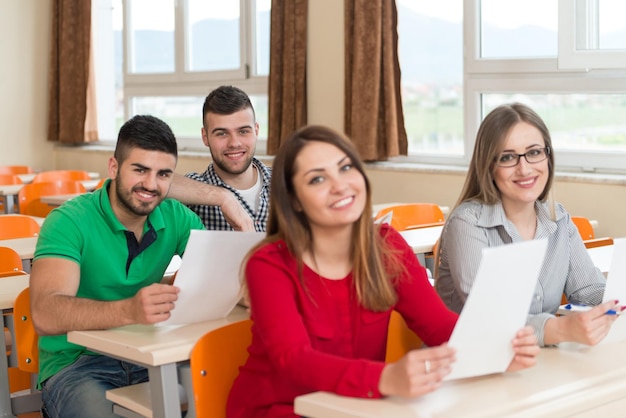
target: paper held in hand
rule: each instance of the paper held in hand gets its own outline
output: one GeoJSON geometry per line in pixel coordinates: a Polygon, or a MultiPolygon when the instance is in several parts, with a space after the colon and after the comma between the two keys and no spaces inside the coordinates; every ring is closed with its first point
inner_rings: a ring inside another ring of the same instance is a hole
{"type": "Polygon", "coordinates": [[[481,261],[474,283],[449,341],[449,345],[457,350],[456,362],[452,364],[452,372],[443,379],[450,380],[496,373],[505,371],[513,358],[512,340],[519,329],[525,325],[534,292],[547,247],[547,240],[530,240],[522,242],[483,249],[481,261]]]}
{"type": "Polygon", "coordinates": [[[225,317],[234,307],[241,298],[240,267],[243,259],[250,249],[265,237],[264,232],[215,231],[192,230],[174,284],[180,288],[177,302],[170,318],[156,325],[179,325],[221,318],[225,317]]]}

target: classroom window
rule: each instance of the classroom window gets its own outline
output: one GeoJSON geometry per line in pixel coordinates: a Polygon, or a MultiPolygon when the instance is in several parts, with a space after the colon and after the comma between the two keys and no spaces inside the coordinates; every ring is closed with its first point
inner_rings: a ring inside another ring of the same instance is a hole
{"type": "Polygon", "coordinates": [[[101,140],[114,140],[122,123],[134,114],[149,113],[165,120],[172,128],[178,139],[180,149],[203,147],[200,136],[202,106],[206,95],[213,89],[224,84],[237,85],[251,96],[261,130],[259,149],[262,153],[267,135],[267,77],[269,70],[269,29],[271,0],[246,0],[234,1],[212,0],[95,0],[93,11],[99,129],[101,140]]]}
{"type": "Polygon", "coordinates": [[[442,0],[438,2],[411,0],[397,0],[399,17],[400,57],[406,125],[410,143],[408,160],[429,163],[467,165],[471,156],[475,134],[483,117],[498,104],[519,100],[530,105],[544,118],[553,136],[558,168],[564,170],[602,172],[623,172],[626,165],[626,68],[626,21],[620,18],[626,11],[626,3],[618,0],[442,0]],[[443,90],[460,93],[454,98],[455,112],[451,110],[451,101],[432,93],[443,90]],[[434,61],[441,74],[433,70],[426,72],[434,61]],[[444,80],[444,74],[456,72],[456,77],[444,80]],[[402,47],[403,38],[409,40],[410,47],[402,47]]]}

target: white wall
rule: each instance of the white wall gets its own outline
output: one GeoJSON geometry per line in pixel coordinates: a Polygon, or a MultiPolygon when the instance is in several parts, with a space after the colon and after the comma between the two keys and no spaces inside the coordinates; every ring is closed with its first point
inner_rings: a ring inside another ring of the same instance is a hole
{"type": "Polygon", "coordinates": [[[45,141],[47,124],[47,73],[49,56],[50,2],[43,0],[0,0],[0,55],[1,59],[0,72],[0,150],[0,165],[30,165],[38,169],[54,169],[53,145],[45,141]]]}

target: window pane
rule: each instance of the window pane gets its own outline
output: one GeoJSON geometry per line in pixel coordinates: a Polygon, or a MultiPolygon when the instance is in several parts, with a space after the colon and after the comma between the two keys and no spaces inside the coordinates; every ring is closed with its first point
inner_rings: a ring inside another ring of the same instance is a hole
{"type": "Polygon", "coordinates": [[[398,0],[398,19],[399,57],[402,74],[402,96],[406,129],[409,141],[409,154],[447,154],[462,155],[464,151],[463,134],[463,45],[462,32],[463,0],[398,0]]]}
{"type": "MultiPolygon", "coordinates": [[[[201,140],[202,116],[202,109],[205,98],[204,96],[169,96],[157,97],[151,96],[149,97],[137,97],[132,100],[132,109],[131,114],[150,114],[162,119],[168,123],[175,134],[177,138],[198,138],[198,146],[202,146],[201,140]]],[[[250,98],[255,109],[256,119],[260,126],[259,134],[259,138],[267,139],[268,109],[268,102],[267,95],[251,95],[250,98]]]]}
{"type": "Polygon", "coordinates": [[[549,129],[555,149],[570,150],[592,150],[608,152],[613,151],[626,151],[626,94],[483,94],[483,117],[490,111],[497,106],[504,103],[521,102],[529,106],[541,116],[549,129]]]}
{"type": "Polygon", "coordinates": [[[626,3],[622,0],[599,0],[599,45],[600,49],[626,49],[626,21],[624,17],[626,14],[626,3]]]}
{"type": "Polygon", "coordinates": [[[150,114],[162,119],[168,123],[177,137],[197,137],[201,142],[202,114],[202,108],[204,101],[204,97],[189,97],[182,96],[178,97],[137,97],[132,100],[132,109],[131,114],[150,114]]]}
{"type": "Polygon", "coordinates": [[[255,56],[256,60],[256,68],[255,75],[260,75],[265,76],[269,75],[269,58],[270,36],[270,18],[271,0],[256,0],[255,40],[255,44],[256,52],[255,56]]]}
{"type": "Polygon", "coordinates": [[[174,14],[174,0],[131,0],[130,5],[130,29],[131,44],[129,69],[131,73],[170,73],[175,71],[174,32],[175,23],[174,14]]]}
{"type": "Polygon", "coordinates": [[[206,71],[229,70],[240,68],[241,64],[240,43],[240,14],[239,1],[209,0],[188,0],[188,7],[186,20],[187,60],[187,71],[206,71]]]}
{"type": "Polygon", "coordinates": [[[249,95],[250,99],[255,111],[256,119],[259,125],[259,133],[258,137],[261,139],[267,139],[268,135],[268,95],[249,95]]]}
{"type": "Polygon", "coordinates": [[[529,58],[556,57],[558,49],[558,0],[528,0],[524,1],[514,0],[482,0],[480,4],[481,50],[480,57],[485,58],[529,58]]]}

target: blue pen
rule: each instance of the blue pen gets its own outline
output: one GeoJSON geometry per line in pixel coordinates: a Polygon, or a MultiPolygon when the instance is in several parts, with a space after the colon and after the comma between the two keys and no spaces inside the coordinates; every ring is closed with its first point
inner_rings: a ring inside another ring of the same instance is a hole
{"type": "MultiPolygon", "coordinates": [[[[565,304],[565,309],[573,311],[578,311],[582,312],[587,311],[592,308],[586,305],[567,304],[566,306],[565,304]]],[[[611,309],[607,311],[606,310],[605,314],[610,315],[617,315],[617,311],[611,309]]]]}

